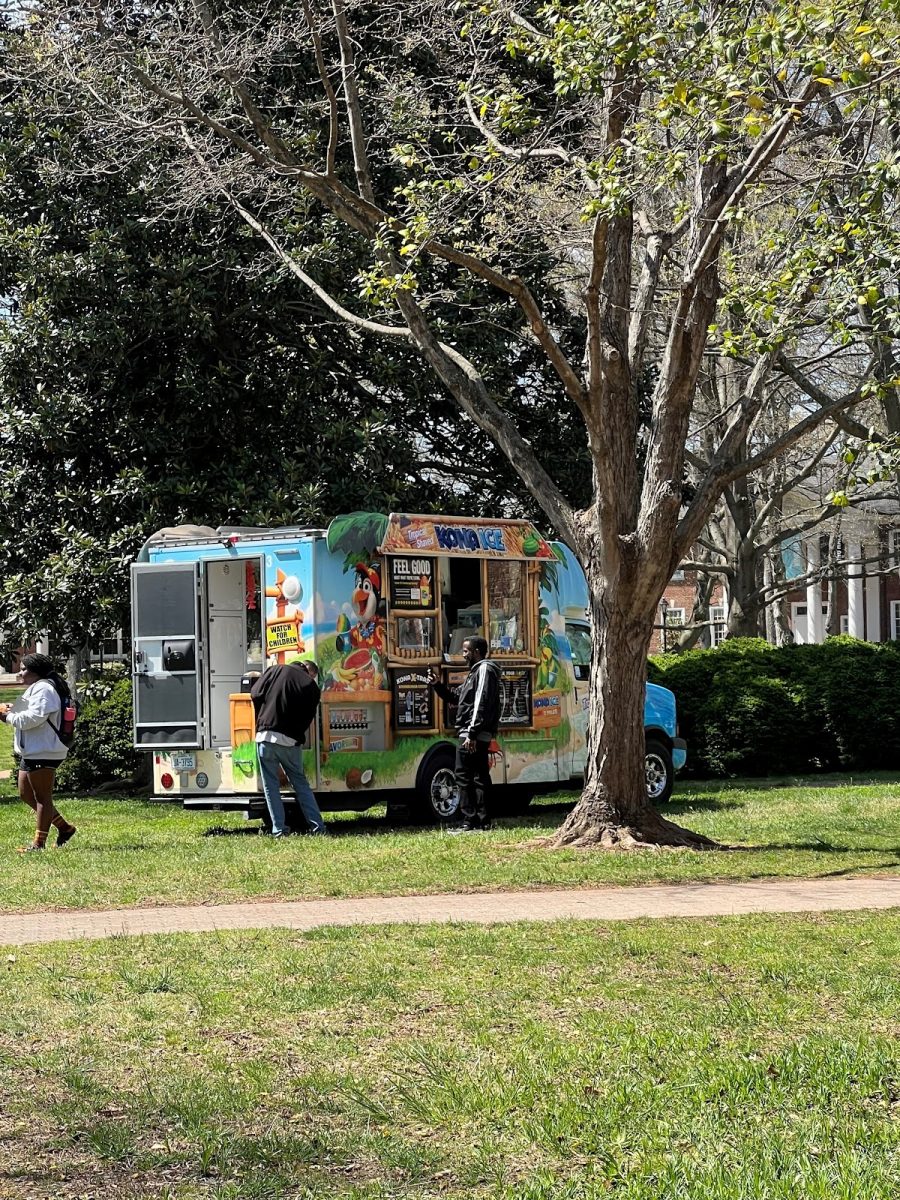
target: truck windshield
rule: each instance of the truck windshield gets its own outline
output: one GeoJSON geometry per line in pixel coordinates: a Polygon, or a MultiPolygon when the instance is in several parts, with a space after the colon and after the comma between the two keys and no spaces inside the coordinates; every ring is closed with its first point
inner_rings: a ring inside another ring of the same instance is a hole
{"type": "Polygon", "coordinates": [[[591,663],[591,641],[590,632],[588,626],[566,623],[566,634],[571,647],[573,664],[578,667],[589,668],[591,663]]]}

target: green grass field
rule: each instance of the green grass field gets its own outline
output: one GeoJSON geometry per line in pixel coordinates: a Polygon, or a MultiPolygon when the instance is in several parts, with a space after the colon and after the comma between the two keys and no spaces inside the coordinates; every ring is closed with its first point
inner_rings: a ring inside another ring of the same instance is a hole
{"type": "MultiPolygon", "coordinates": [[[[167,936],[14,948],[0,955],[0,1197],[15,1200],[477,1200],[893,1200],[900,1194],[899,921],[887,913],[592,924],[363,928],[167,936]]],[[[13,853],[31,834],[30,816],[8,782],[0,785],[0,911],[481,889],[894,872],[900,868],[900,783],[887,779],[682,785],[668,810],[675,819],[736,848],[727,851],[616,855],[542,849],[533,842],[559,824],[575,796],[561,792],[481,837],[458,839],[439,829],[393,828],[380,812],[328,816],[329,839],[262,840],[242,818],[135,800],[62,799],[61,806],[80,831],[69,847],[33,857],[13,853]]]]}
{"type": "Polygon", "coordinates": [[[900,1193],[899,924],[888,913],[633,923],[385,928],[176,936],[20,948],[0,972],[0,1195],[21,1200],[452,1200],[892,1200],[900,1193]]]}
{"type": "Polygon", "coordinates": [[[51,849],[41,856],[18,856],[14,849],[31,839],[31,815],[16,798],[11,782],[0,786],[0,911],[191,902],[216,903],[256,897],[301,898],[529,887],[561,887],[787,876],[823,876],[868,871],[896,871],[900,865],[900,787],[895,778],[865,784],[826,778],[800,786],[684,784],[667,810],[677,821],[738,849],[708,853],[684,851],[616,855],[579,851],[550,851],[533,844],[560,824],[573,794],[547,798],[524,817],[502,821],[487,835],[457,839],[440,829],[394,828],[379,814],[327,816],[331,838],[274,840],[255,837],[255,824],[218,813],[187,813],[179,807],[132,800],[59,800],[64,814],[78,825],[79,835],[62,851],[51,849]]]}

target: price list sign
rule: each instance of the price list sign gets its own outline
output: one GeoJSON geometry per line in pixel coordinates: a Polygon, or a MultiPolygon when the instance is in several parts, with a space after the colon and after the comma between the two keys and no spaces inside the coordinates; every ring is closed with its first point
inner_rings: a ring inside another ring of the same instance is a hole
{"type": "Polygon", "coordinates": [[[390,587],[391,603],[394,609],[409,610],[432,610],[435,605],[435,596],[433,574],[433,560],[427,558],[399,557],[395,556],[390,558],[390,587]]]}
{"type": "Polygon", "coordinates": [[[394,704],[393,708],[395,728],[399,730],[432,729],[434,725],[434,694],[428,682],[428,675],[422,671],[400,671],[393,673],[394,704]]]}
{"type": "Polygon", "coordinates": [[[529,727],[532,722],[532,707],[531,674],[529,669],[506,668],[501,670],[500,701],[500,727],[529,727]]]}
{"type": "MultiPolygon", "coordinates": [[[[449,688],[456,690],[460,688],[468,673],[468,669],[445,670],[444,681],[449,688]]],[[[457,707],[457,701],[453,700],[444,700],[444,728],[455,728],[457,707]]]]}

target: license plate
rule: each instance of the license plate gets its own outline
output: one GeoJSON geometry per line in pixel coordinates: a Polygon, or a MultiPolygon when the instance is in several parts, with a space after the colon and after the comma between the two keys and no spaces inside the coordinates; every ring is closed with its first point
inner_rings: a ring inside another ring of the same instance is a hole
{"type": "Polygon", "coordinates": [[[196,769],[196,755],[193,753],[175,753],[171,755],[171,764],[173,769],[177,771],[190,771],[196,769]]]}

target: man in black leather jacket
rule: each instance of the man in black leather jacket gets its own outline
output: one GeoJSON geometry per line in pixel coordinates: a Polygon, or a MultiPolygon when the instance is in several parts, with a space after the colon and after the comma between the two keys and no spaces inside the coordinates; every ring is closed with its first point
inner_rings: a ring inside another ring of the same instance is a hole
{"type": "Polygon", "coordinates": [[[454,689],[439,681],[433,669],[429,674],[429,681],[439,695],[445,699],[457,703],[456,722],[460,740],[457,748],[455,770],[462,821],[461,832],[469,832],[489,828],[487,793],[490,787],[489,747],[498,730],[500,710],[500,670],[497,664],[487,658],[488,644],[482,636],[474,636],[465,640],[462,653],[469,672],[459,688],[454,689]]]}

